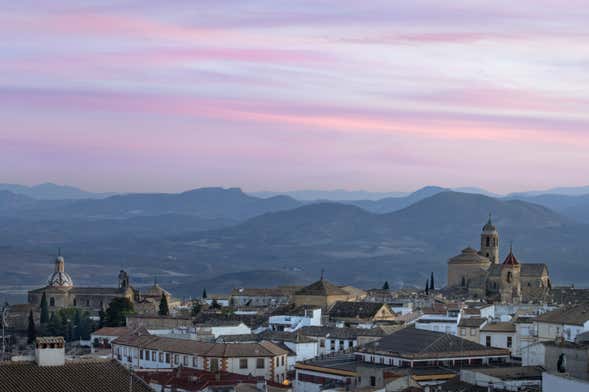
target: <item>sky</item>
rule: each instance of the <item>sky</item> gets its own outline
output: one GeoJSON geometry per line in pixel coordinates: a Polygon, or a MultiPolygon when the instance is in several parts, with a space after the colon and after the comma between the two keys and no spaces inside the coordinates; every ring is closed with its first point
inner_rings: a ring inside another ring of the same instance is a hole
{"type": "Polygon", "coordinates": [[[48,181],[76,185],[92,191],[177,191],[206,186],[242,187],[246,191],[344,188],[377,191],[408,191],[430,184],[442,186],[480,186],[496,192],[589,184],[589,0],[450,1],[328,0],[296,1],[266,0],[162,0],[38,1],[3,2],[0,17],[0,182],[32,184],[48,181]]]}

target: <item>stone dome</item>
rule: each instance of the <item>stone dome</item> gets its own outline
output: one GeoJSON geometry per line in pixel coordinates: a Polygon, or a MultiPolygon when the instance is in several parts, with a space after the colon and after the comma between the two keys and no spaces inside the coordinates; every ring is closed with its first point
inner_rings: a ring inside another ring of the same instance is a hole
{"type": "Polygon", "coordinates": [[[477,250],[469,246],[469,247],[463,249],[461,253],[449,259],[449,263],[460,263],[458,264],[469,263],[484,264],[490,262],[488,258],[483,256],[479,254],[477,250]]]}
{"type": "Polygon", "coordinates": [[[64,268],[65,262],[63,257],[58,256],[55,261],[55,270],[50,276],[48,280],[48,285],[52,287],[61,288],[71,288],[74,284],[72,279],[70,275],[66,273],[64,268]]]}
{"type": "Polygon", "coordinates": [[[497,232],[496,228],[493,224],[491,219],[491,215],[489,213],[489,218],[487,222],[484,226],[482,230],[483,232],[488,233],[495,233],[497,232]]]}

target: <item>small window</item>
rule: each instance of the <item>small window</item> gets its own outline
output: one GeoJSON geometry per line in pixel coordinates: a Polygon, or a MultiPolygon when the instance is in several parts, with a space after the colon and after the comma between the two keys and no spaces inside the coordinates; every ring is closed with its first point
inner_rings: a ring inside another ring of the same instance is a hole
{"type": "Polygon", "coordinates": [[[375,376],[371,376],[370,379],[370,385],[373,387],[377,386],[376,385],[376,378],[375,376]]]}
{"type": "Polygon", "coordinates": [[[281,359],[281,366],[284,366],[284,358],[286,357],[282,356],[281,359]]]}
{"type": "Polygon", "coordinates": [[[256,368],[259,369],[264,369],[265,367],[265,362],[264,358],[257,358],[256,364],[256,368]]]}
{"type": "Polygon", "coordinates": [[[144,350],[140,350],[140,359],[143,360],[144,358],[144,350]]]}
{"type": "Polygon", "coordinates": [[[460,335],[462,336],[466,336],[466,330],[465,328],[461,328],[460,331],[460,335]]]}
{"type": "Polygon", "coordinates": [[[183,364],[184,366],[188,366],[189,362],[189,357],[185,355],[183,357],[183,364]]]}
{"type": "Polygon", "coordinates": [[[470,330],[470,336],[476,336],[477,334],[477,330],[473,328],[471,329],[470,330]]]}
{"type": "Polygon", "coordinates": [[[165,353],[165,363],[168,363],[169,365],[171,358],[171,357],[170,353],[165,353]]]}
{"type": "Polygon", "coordinates": [[[49,305],[53,307],[54,305],[55,307],[55,299],[54,297],[50,297],[50,303],[49,305]]]}
{"type": "Polygon", "coordinates": [[[510,348],[512,347],[512,338],[513,337],[509,336],[507,338],[507,347],[510,348]]]}
{"type": "Polygon", "coordinates": [[[320,347],[323,348],[325,347],[325,339],[320,339],[320,347]]]}
{"type": "Polygon", "coordinates": [[[86,306],[89,307],[90,307],[90,301],[88,298],[86,301],[86,306]]]}
{"type": "Polygon", "coordinates": [[[239,362],[240,369],[247,369],[248,367],[248,362],[247,358],[241,358],[239,362]]]}
{"type": "Polygon", "coordinates": [[[339,348],[340,350],[344,350],[344,342],[345,341],[341,340],[339,342],[339,348]]]}
{"type": "Polygon", "coordinates": [[[77,305],[77,300],[75,297],[73,300],[73,306],[76,307],[77,305]]]}
{"type": "Polygon", "coordinates": [[[486,345],[487,347],[491,347],[491,336],[486,336],[486,345]]]}
{"type": "Polygon", "coordinates": [[[174,364],[177,365],[179,364],[179,355],[175,354],[177,355],[174,355],[174,364]]]}
{"type": "Polygon", "coordinates": [[[217,358],[214,358],[210,360],[210,371],[218,371],[219,369],[219,362],[217,358]]]}
{"type": "Polygon", "coordinates": [[[158,362],[164,362],[164,354],[163,352],[159,352],[158,358],[158,362]]]}
{"type": "Polygon", "coordinates": [[[348,348],[352,348],[353,346],[353,341],[349,340],[351,341],[348,341],[348,348]]]}

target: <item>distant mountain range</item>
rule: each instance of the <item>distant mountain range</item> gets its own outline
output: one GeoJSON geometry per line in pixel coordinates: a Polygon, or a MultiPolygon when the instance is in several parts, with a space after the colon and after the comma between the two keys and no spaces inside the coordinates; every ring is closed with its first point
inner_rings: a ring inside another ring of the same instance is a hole
{"type": "Polygon", "coordinates": [[[396,286],[421,284],[432,271],[440,283],[445,282],[446,260],[468,245],[478,248],[480,231],[490,212],[500,232],[502,256],[506,253],[511,241],[520,260],[547,263],[556,282],[586,283],[589,228],[589,196],[550,195],[493,197],[430,186],[404,196],[375,200],[303,201],[282,195],[263,198],[249,195],[236,188],[202,188],[175,194],[153,193],[117,195],[96,199],[40,199],[5,190],[0,192],[0,262],[11,264],[11,269],[0,276],[0,294],[4,287],[42,284],[51,269],[51,258],[61,246],[76,282],[112,283],[119,268],[128,268],[138,285],[148,283],[157,275],[159,281],[183,295],[192,295],[206,284],[209,291],[226,290],[228,284],[246,286],[252,274],[269,286],[314,280],[324,268],[330,280],[366,287],[380,286],[385,279],[396,286]]]}
{"type": "Polygon", "coordinates": [[[27,186],[15,184],[0,184],[0,191],[9,191],[13,193],[27,196],[36,199],[56,200],[69,199],[87,199],[104,198],[112,195],[115,193],[94,193],[85,191],[78,188],[66,185],[59,185],[51,183],[44,183],[33,186],[27,186]]]}

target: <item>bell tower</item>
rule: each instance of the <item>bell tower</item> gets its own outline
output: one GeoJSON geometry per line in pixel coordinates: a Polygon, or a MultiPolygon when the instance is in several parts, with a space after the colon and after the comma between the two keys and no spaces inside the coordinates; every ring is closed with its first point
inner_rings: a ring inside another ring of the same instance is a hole
{"type": "Polygon", "coordinates": [[[482,256],[489,258],[490,261],[495,264],[499,264],[499,236],[498,232],[492,222],[491,215],[490,213],[489,218],[487,223],[483,227],[481,235],[481,244],[479,254],[482,256]]]}

